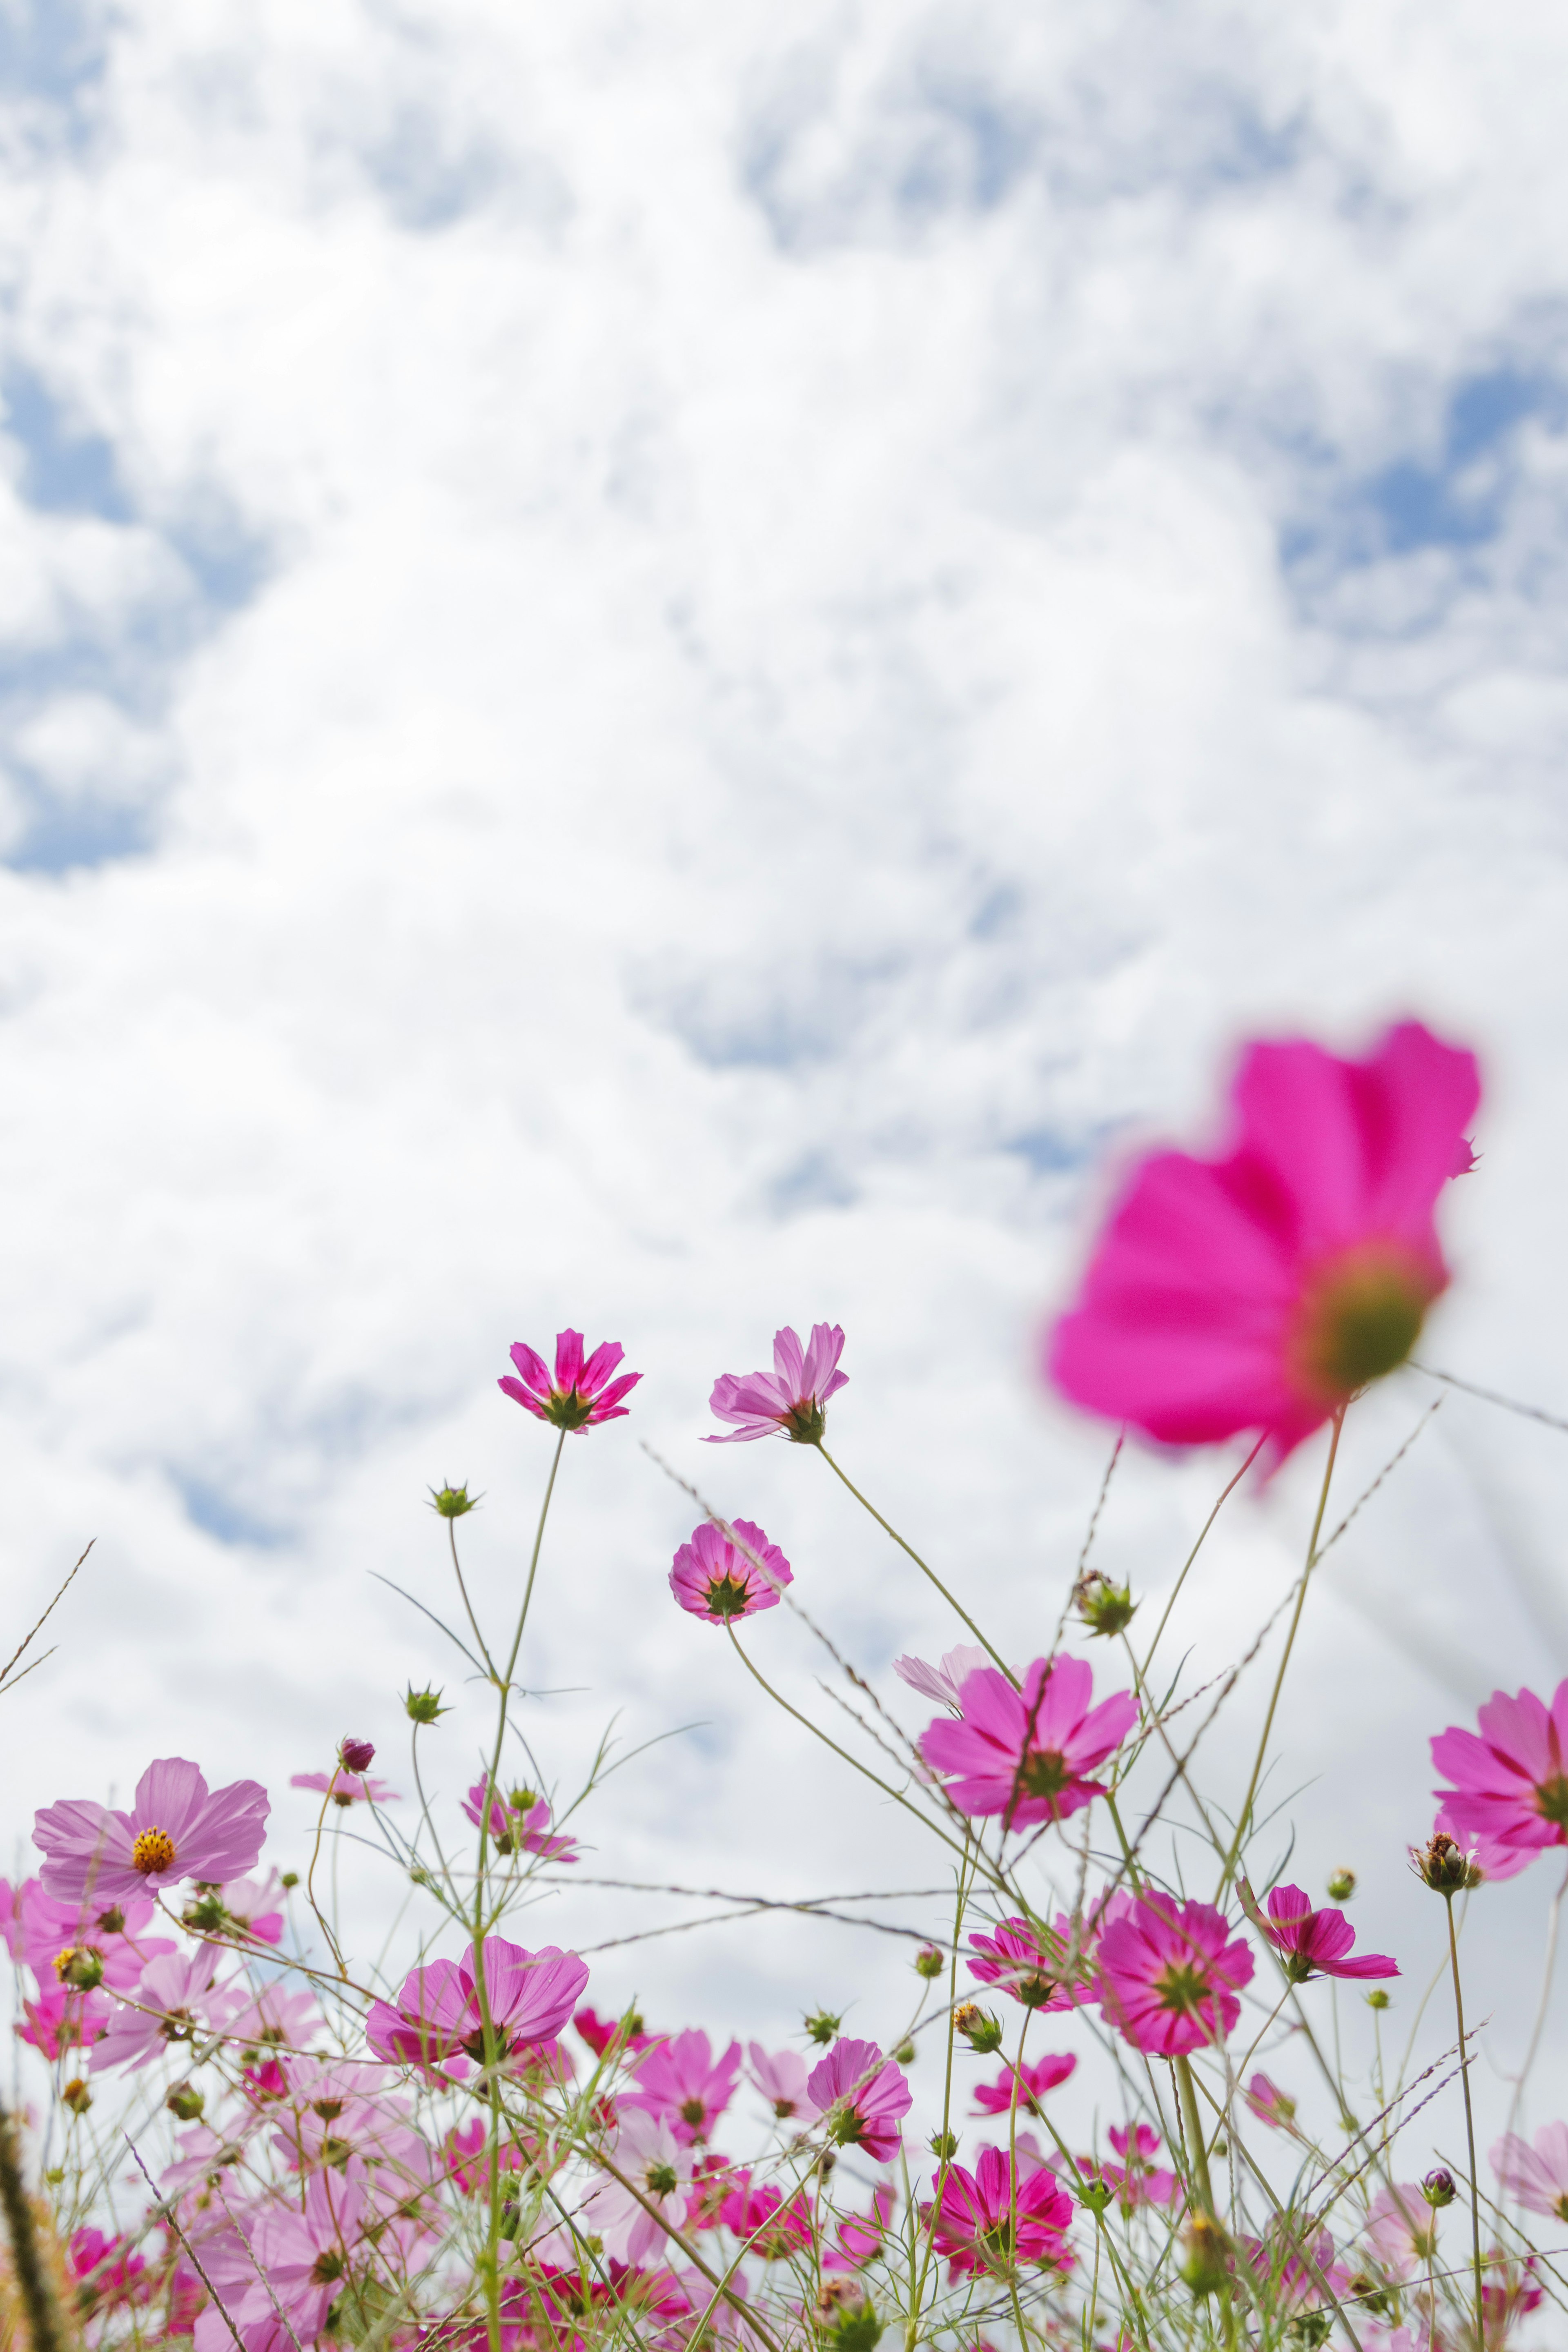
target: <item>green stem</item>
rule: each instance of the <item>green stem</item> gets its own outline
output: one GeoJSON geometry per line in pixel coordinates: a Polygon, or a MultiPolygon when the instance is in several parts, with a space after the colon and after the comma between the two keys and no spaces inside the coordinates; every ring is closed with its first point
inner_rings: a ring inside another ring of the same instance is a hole
{"type": "Polygon", "coordinates": [[[933,1570],[853,1484],[818,1439],[816,1448],[849,1492],[921,1571],[965,1624],[1016,1689],[1019,1686],[1016,1675],[973,1620],[933,1570]]]}
{"type": "Polygon", "coordinates": [[[1479,2186],[1469,2075],[1470,2055],[1467,2048],[1457,1937],[1454,1924],[1452,1895],[1445,1895],[1451,1969],[1460,2054],[1460,2069],[1466,2124],[1472,2219],[1472,2252],[1474,2274],[1476,2341],[1479,2348],[1485,2344],[1484,2299],[1482,2286],[1479,2186]]]}
{"type": "Polygon", "coordinates": [[[1224,1505],[1257,1458],[1267,1440],[1266,1433],[1258,1441],[1215,1502],[1184,1564],[1164,1608],[1144,1659],[1142,1671],[1145,1677],[1187,1576],[1224,1505]]]}
{"type": "Polygon", "coordinates": [[[1204,2211],[1210,2221],[1217,2220],[1207,2160],[1205,2139],[1198,2113],[1194,2085],[1189,2061],[1185,2056],[1177,2055],[1173,2061],[1188,2149],[1189,2164],[1201,2199],[1204,2211]]]}
{"type": "Polygon", "coordinates": [[[1242,1849],[1266,1757],[1270,1735],[1304,1606],[1310,1578],[1318,1556],[1317,1548],[1321,1530],[1346,1409],[1342,1405],[1333,1415],[1331,1438],[1300,1583],[1284,1648],[1267,1711],[1263,1730],[1245,1799],[1237,1819],[1235,1834],[1225,1861],[1215,1900],[1223,1894],[1233,1874],[1242,1849]]]}

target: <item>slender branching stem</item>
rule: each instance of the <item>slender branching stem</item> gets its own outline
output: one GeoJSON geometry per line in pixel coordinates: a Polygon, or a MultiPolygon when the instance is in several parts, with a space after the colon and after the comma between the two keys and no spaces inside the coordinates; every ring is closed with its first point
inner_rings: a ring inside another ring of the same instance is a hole
{"type": "Polygon", "coordinates": [[[1467,2044],[1457,1935],[1454,1923],[1452,1894],[1444,1894],[1459,2051],[1460,2074],[1466,2125],[1471,2205],[1476,2338],[1478,2347],[1485,2344],[1485,2321],[1480,2234],[1479,2182],[1469,2076],[1470,2056],[1467,2044]]]}
{"type": "Polygon", "coordinates": [[[816,1440],[816,1450],[852,1496],[914,1563],[962,1620],[1016,1689],[1018,1678],[980,1627],[930,1566],[855,1486],[822,1443],[816,1440]]]}

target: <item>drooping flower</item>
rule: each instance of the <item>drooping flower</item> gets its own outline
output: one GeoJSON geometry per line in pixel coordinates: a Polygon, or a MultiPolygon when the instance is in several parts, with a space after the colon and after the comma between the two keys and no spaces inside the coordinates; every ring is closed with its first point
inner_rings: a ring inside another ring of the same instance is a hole
{"type": "Polygon", "coordinates": [[[731,1524],[736,1543],[705,1520],[676,1552],[669,1578],[670,1589],[682,1608],[720,1626],[778,1605],[781,1590],[794,1580],[789,1560],[756,1524],[737,1518],[731,1524]]]}
{"type": "Polygon", "coordinates": [[[1254,1957],[1245,1940],[1234,1940],[1222,1913],[1208,1905],[1149,1892],[1104,1929],[1097,1954],[1103,1993],[1100,2013],[1139,2049],[1167,2057],[1184,2055],[1217,2041],[1233,2030],[1240,2012],[1239,1990],[1252,1979],[1254,1957]]]}
{"type": "Polygon", "coordinates": [[[829,2138],[837,2145],[858,2147],[876,2162],[891,2162],[900,2147],[901,2119],[913,2102],[904,2072],[871,2042],[842,2037],[807,2076],[806,2092],[821,2116],[829,2138]]]}
{"type": "Polygon", "coordinates": [[[1042,2103],[1047,2093],[1068,2079],[1076,2069],[1077,2057],[1070,2053],[1047,2053],[1033,2065],[1007,2066],[994,2083],[977,2085],[973,2095],[979,2112],[995,2115],[1009,2113],[1016,2103],[1019,2111],[1037,2116],[1042,2114],[1042,2103]]]}
{"type": "MultiPolygon", "coordinates": [[[[574,1864],[580,1857],[576,1840],[566,1834],[551,1834],[552,1808],[531,1789],[515,1788],[503,1795],[499,1791],[492,1797],[489,1813],[489,1837],[497,1853],[503,1856],[517,1851],[532,1852],[543,1857],[574,1864]]],[[[481,1779],[469,1788],[461,1810],[477,1827],[482,1819],[487,1779],[481,1779]]]]}
{"type": "Polygon", "coordinates": [[[612,1379],[625,1354],[620,1343],[605,1342],[585,1359],[583,1335],[570,1329],[558,1334],[553,1380],[543,1360],[525,1343],[515,1343],[510,1351],[516,1376],[501,1376],[499,1388],[536,1417],[563,1430],[576,1432],[626,1415],[629,1409],[620,1402],[643,1377],[637,1372],[612,1379]]]}
{"type": "Polygon", "coordinates": [[[988,2146],[980,2151],[973,2173],[954,2161],[941,2180],[940,2200],[929,2216],[937,2250],[950,2259],[950,2275],[1005,2274],[1017,2264],[1045,2263],[1067,2265],[1066,2236],[1074,2207],[1052,2171],[1045,2166],[1017,2176],[1005,2150],[988,2146]]]}
{"type": "Polygon", "coordinates": [[[816,2119],[816,2110],[806,2091],[806,2068],[805,2060],[797,2052],[784,2051],[770,2055],[760,2042],[751,2042],[747,2053],[751,2079],[772,2105],[775,2117],[782,2119],[796,2118],[806,2127],[816,2119]]]}
{"type": "Polygon", "coordinates": [[[1277,2086],[1266,2074],[1259,2072],[1254,2074],[1247,2085],[1244,2095],[1248,2107],[1258,2118],[1270,2128],[1286,2129],[1292,2124],[1296,2110],[1296,2102],[1277,2086]]]}
{"type": "Polygon", "coordinates": [[[1475,1854],[1487,1877],[1513,1876],[1546,1848],[1568,1843],[1568,1682],[1560,1683],[1549,1706],[1527,1688],[1511,1698],[1500,1690],[1478,1710],[1479,1735],[1453,1726],[1431,1740],[1434,1764],[1455,1785],[1436,1790],[1441,1808],[1437,1825],[1475,1854]]]}
{"type": "Polygon", "coordinates": [[[677,2140],[668,2116],[644,2110],[622,2111],[617,2129],[606,2150],[617,2169],[639,2192],[644,2202],[611,2175],[595,2184],[584,2201],[583,2213],[586,2228],[599,2235],[612,2260],[637,2264],[666,2243],[665,2223],[678,2230],[685,2221],[689,2206],[693,2156],[691,2148],[677,2140]]]}
{"type": "Polygon", "coordinates": [[[257,1863],[270,1802],[259,1783],[244,1780],[210,1793],[197,1765],[179,1758],[152,1763],[139,1780],[130,1811],[113,1811],[89,1800],[62,1801],[36,1813],[33,1836],[46,1858],[40,1875],[45,1893],[67,1903],[131,1904],[190,1877],[216,1883],[244,1875],[257,1863]]]}
{"type": "Polygon", "coordinates": [[[698,2028],[652,2044],[638,2064],[632,2087],[618,2095],[619,2104],[667,2116],[678,2139],[684,2143],[705,2140],[732,2098],[741,2059],[741,2043],[733,2040],[716,2062],[707,2033],[698,2028]]]}
{"type": "Polygon", "coordinates": [[[1490,2149],[1490,2163],[1506,2192],[1526,2208],[1568,2222],[1568,2124],[1560,2121],[1547,2125],[1537,2132],[1533,2147],[1521,2137],[1510,2132],[1490,2149]]]}
{"type": "Polygon", "coordinates": [[[971,1674],[987,1667],[991,1663],[988,1653],[977,1644],[959,1644],[942,1655],[939,1667],[909,1654],[894,1659],[892,1668],[900,1680],[920,1694],[949,1706],[956,1713],[961,1711],[959,1693],[963,1682],[971,1674]]]}
{"type": "Polygon", "coordinates": [[[1351,1979],[1393,1978],[1400,1973],[1397,1962],[1384,1955],[1349,1956],[1355,1932],[1342,1909],[1314,1910],[1306,1891],[1291,1885],[1277,1885],[1268,1895],[1266,1917],[1251,1906],[1248,1914],[1281,1956],[1289,1979],[1299,1984],[1317,1975],[1351,1979]]]}
{"type": "Polygon", "coordinates": [[[780,1433],[794,1443],[819,1444],[825,1432],[826,1404],[848,1381],[837,1368],[846,1340],[842,1328],[823,1323],[813,1326],[809,1342],[804,1349],[795,1329],[786,1327],[774,1333],[773,1373],[759,1371],[743,1376],[721,1375],[711,1391],[710,1408],[716,1418],[736,1424],[733,1428],[707,1437],[710,1443],[748,1442],[780,1433]]]}
{"type": "Polygon", "coordinates": [[[331,1773],[319,1771],[291,1775],[289,1786],[323,1794],[330,1793],[334,1805],[347,1810],[357,1802],[383,1803],[398,1800],[398,1793],[377,1777],[353,1773],[341,1765],[331,1773]]]}
{"type": "Polygon", "coordinates": [[[1007,1827],[1021,1828],[1044,1821],[1063,1821],[1104,1792],[1103,1783],[1088,1777],[1111,1756],[1138,1720],[1138,1701],[1131,1692],[1119,1694],[1091,1707],[1093,1672],[1081,1659],[1035,1660],[1016,1690],[999,1670],[988,1665],[968,1675],[960,1686],[961,1719],[934,1719],[921,1738],[921,1751],[928,1764],[949,1778],[946,1792],[959,1811],[973,1816],[1002,1815],[1007,1827]]]}
{"type": "Polygon", "coordinates": [[[1267,1432],[1281,1459],[1361,1388],[1406,1360],[1428,1307],[1449,1280],[1433,1219],[1479,1099],[1476,1060],[1409,1022],[1393,1028],[1364,1061],[1343,1060],[1306,1041],[1255,1044],[1246,1051],[1232,1093],[1238,1139],[1227,1155],[1209,1161],[1174,1151],[1151,1155],[1133,1172],[1097,1245],[1077,1307],[1056,1325],[1046,1351],[1050,1379],[1073,1402],[1176,1445],[1214,1442],[1245,1431],[1267,1432]]]}
{"type": "MultiPolygon", "coordinates": [[[[371,2047],[387,2060],[427,2068],[465,2054],[483,2063],[485,2053],[484,2020],[477,1992],[478,1963],[472,1948],[458,1963],[441,1958],[410,1971],[394,2004],[374,2001],[366,2019],[366,2036],[371,2047]]],[[[483,1945],[483,1967],[489,2016],[499,2059],[552,2042],[567,2021],[589,1976],[587,1967],[578,1956],[550,1946],[532,1952],[493,1935],[483,1945]]]]}

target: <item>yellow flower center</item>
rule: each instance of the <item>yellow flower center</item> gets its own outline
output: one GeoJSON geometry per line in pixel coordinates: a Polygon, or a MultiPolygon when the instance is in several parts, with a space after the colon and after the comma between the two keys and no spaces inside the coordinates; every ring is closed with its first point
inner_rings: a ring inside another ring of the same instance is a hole
{"type": "Polygon", "coordinates": [[[1289,1367],[1299,1385],[1313,1397],[1334,1406],[1405,1361],[1417,1339],[1426,1308],[1439,1287],[1429,1270],[1395,1245],[1373,1244],[1344,1253],[1323,1266],[1309,1281],[1289,1343],[1289,1367]]]}
{"type": "Polygon", "coordinates": [[[144,1876],[163,1874],[171,1868],[176,1857],[174,1840],[159,1827],[150,1827],[138,1833],[132,1848],[132,1862],[133,1868],[144,1876]]]}

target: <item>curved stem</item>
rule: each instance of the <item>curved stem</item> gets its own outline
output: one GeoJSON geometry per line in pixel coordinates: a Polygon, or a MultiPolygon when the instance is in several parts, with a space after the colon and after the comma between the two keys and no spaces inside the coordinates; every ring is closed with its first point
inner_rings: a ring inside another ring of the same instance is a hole
{"type": "Polygon", "coordinates": [[[1469,2074],[1470,2056],[1467,2047],[1457,1937],[1454,1925],[1452,1895],[1445,1895],[1445,1900],[1460,2057],[1460,2074],[1465,2112],[1472,2218],[1472,2253],[1474,2273],[1476,2342],[1479,2347],[1485,2345],[1485,2323],[1479,2223],[1479,2196],[1469,2074]]]}
{"type": "Polygon", "coordinates": [[[1506,2132],[1511,2136],[1515,2131],[1522,2102],[1526,2082],[1534,2063],[1549,2008],[1554,1969],[1562,1907],[1568,1892],[1568,1874],[1564,1875],[1550,1905],[1542,1987],[1530,2042],[1516,2083],[1507,2121],[1506,2132]]]}
{"type": "Polygon", "coordinates": [[[1142,1674],[1145,1676],[1186,1579],[1224,1505],[1258,1457],[1267,1441],[1267,1431],[1257,1442],[1237,1472],[1218,1496],[1184,1564],[1163,1610],[1142,1664],[1142,1674]]]}
{"type": "Polygon", "coordinates": [[[966,1625],[1015,1688],[1018,1688],[1017,1677],[981,1629],[929,1565],[882,1516],[852,1482],[819,1440],[816,1448],[848,1491],[921,1570],[966,1625]]]}
{"type": "Polygon", "coordinates": [[[486,1669],[494,1677],[494,1665],[472,1606],[460,1565],[455,1536],[456,1519],[447,1520],[452,1562],[463,1605],[486,1669]]]}

